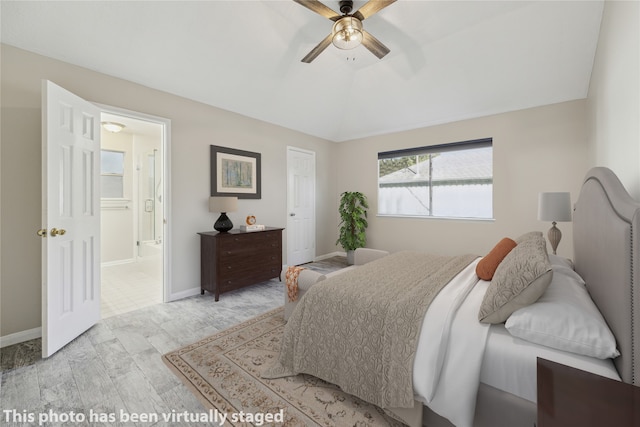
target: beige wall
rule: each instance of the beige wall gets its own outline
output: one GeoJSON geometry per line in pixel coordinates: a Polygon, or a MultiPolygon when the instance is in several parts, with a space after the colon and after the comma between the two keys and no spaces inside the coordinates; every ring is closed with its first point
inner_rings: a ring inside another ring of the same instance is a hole
{"type": "MultiPolygon", "coordinates": [[[[369,246],[389,250],[413,249],[446,254],[472,253],[485,254],[504,236],[514,238],[523,233],[533,230],[547,231],[551,224],[537,221],[537,200],[539,191],[570,191],[574,202],[587,167],[585,120],[585,100],[575,101],[404,132],[375,137],[339,144],[338,167],[338,191],[360,191],[367,195],[371,206],[368,234],[369,246]],[[479,221],[377,217],[377,152],[484,138],[493,137],[494,173],[494,221],[479,221]]],[[[570,223],[559,223],[563,238],[558,249],[558,255],[572,257],[572,236],[570,223]]]]}
{"type": "Polygon", "coordinates": [[[635,199],[640,200],[640,1],[607,1],[604,8],[599,39],[590,85],[588,99],[588,132],[590,163],[595,166],[605,166],[612,169],[635,199]]]}
{"type": "MultiPolygon", "coordinates": [[[[200,256],[198,231],[211,230],[215,217],[207,209],[209,190],[209,146],[213,144],[262,153],[262,200],[240,200],[239,211],[230,216],[237,225],[249,213],[255,215],[261,223],[274,226],[286,226],[286,145],[315,151],[317,162],[317,206],[335,205],[335,192],[330,160],[333,153],[334,143],[202,104],[8,46],[2,44],[1,57],[1,196],[2,264],[0,274],[0,337],[41,327],[41,242],[35,233],[41,226],[41,79],[48,79],[90,101],[166,118],[171,120],[171,217],[171,293],[179,297],[200,287],[200,256]]],[[[334,236],[324,230],[336,228],[336,218],[319,208],[317,216],[317,254],[324,254],[334,250],[334,236]]]]}
{"type": "Polygon", "coordinates": [[[32,329],[40,326],[41,289],[40,284],[40,238],[34,234],[40,227],[40,189],[40,168],[41,146],[29,143],[22,145],[24,141],[37,141],[40,137],[40,109],[18,105],[14,108],[4,109],[5,87],[2,91],[3,102],[1,114],[0,149],[0,195],[1,201],[0,227],[2,234],[0,245],[2,255],[0,269],[0,336],[32,329]]]}

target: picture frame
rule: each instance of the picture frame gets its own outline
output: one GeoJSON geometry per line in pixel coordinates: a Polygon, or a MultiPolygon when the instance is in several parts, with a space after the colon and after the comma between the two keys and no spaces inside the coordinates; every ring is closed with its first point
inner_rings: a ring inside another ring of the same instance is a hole
{"type": "Polygon", "coordinates": [[[261,199],[261,154],[242,150],[219,146],[211,145],[210,150],[211,180],[211,196],[235,196],[241,199],[261,199]]]}

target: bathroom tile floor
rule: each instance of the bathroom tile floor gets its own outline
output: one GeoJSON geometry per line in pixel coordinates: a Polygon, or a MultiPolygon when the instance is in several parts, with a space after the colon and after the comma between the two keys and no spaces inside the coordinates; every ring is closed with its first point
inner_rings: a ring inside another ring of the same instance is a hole
{"type": "Polygon", "coordinates": [[[143,258],[136,262],[104,266],[101,269],[101,317],[104,319],[112,316],[126,313],[138,309],[163,302],[162,264],[160,255],[143,258]]]}

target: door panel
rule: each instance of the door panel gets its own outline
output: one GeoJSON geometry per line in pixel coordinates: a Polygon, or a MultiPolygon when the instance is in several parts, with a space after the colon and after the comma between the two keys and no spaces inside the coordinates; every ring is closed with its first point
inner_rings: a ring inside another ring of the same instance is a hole
{"type": "Polygon", "coordinates": [[[43,142],[43,201],[43,228],[47,231],[42,243],[43,280],[42,297],[42,343],[43,357],[49,356],[96,323],[100,318],[100,280],[99,257],[100,227],[98,177],[100,145],[99,137],[100,111],[97,107],[49,81],[43,81],[43,142]]]}
{"type": "Polygon", "coordinates": [[[288,205],[289,212],[287,228],[287,265],[297,265],[313,261],[315,256],[315,153],[309,151],[288,147],[287,163],[288,173],[288,205]]]}

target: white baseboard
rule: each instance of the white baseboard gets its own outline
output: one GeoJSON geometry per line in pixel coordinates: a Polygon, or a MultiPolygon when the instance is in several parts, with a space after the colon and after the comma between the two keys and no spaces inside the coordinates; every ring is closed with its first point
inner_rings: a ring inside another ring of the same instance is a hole
{"type": "Polygon", "coordinates": [[[335,252],[330,253],[323,255],[317,256],[314,261],[319,261],[337,256],[346,256],[346,254],[345,252],[341,252],[337,251],[335,252]]]}
{"type": "Polygon", "coordinates": [[[193,288],[178,292],[170,294],[169,297],[169,302],[178,300],[196,295],[198,295],[202,292],[200,287],[196,287],[194,288],[193,288]]]}
{"type": "Polygon", "coordinates": [[[41,327],[15,333],[0,337],[0,348],[2,348],[34,339],[42,337],[42,331],[41,327]]]}

